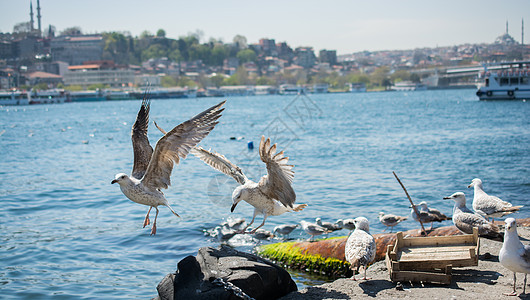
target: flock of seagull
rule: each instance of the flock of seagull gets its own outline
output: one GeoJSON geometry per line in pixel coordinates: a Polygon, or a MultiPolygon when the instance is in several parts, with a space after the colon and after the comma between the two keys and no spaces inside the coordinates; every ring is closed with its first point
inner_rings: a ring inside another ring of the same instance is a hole
{"type": "MultiPolygon", "coordinates": [[[[262,136],[259,147],[259,155],[268,172],[257,182],[248,179],[240,168],[228,160],[224,155],[204,149],[198,145],[216,126],[223,110],[224,101],[204,111],[167,132],[154,123],[164,135],[157,142],[154,151],[149,142],[147,132],[149,122],[150,98],[146,91],[131,134],[134,156],[134,162],[131,175],[117,173],[111,184],[118,183],[123,194],[132,201],[149,207],[142,227],[150,225],[149,211],[154,207],[156,212],[150,235],[156,234],[156,222],[160,205],[168,207],[175,216],[180,217],[170,206],[162,191],[170,186],[170,176],[174,166],[191,153],[213,168],[233,178],[240,185],[233,190],[231,213],[235,209],[239,202],[244,201],[255,207],[252,221],[248,224],[243,220],[234,220],[216,227],[210,232],[221,240],[228,240],[237,234],[243,233],[252,235],[258,239],[267,239],[279,234],[286,237],[299,226],[310,236],[310,240],[319,235],[342,229],[351,230],[345,248],[345,256],[354,272],[352,279],[356,281],[355,274],[361,266],[364,270],[363,279],[367,279],[366,270],[375,257],[376,243],[369,231],[369,221],[362,216],[354,219],[338,220],[334,223],[324,222],[318,217],[314,223],[303,221],[298,224],[276,226],[272,233],[262,229],[267,217],[279,215],[288,212],[298,212],[306,208],[307,204],[295,204],[296,196],[292,186],[294,176],[293,165],[288,164],[289,158],[285,156],[283,151],[277,152],[277,145],[272,143],[270,139],[262,136]],[[257,215],[263,215],[262,223],[250,231],[246,231],[254,222],[257,215]]],[[[520,243],[516,230],[516,224],[513,218],[507,218],[504,234],[493,222],[489,222],[488,218],[498,218],[517,211],[523,206],[516,206],[484,192],[481,179],[475,178],[467,188],[474,187],[473,211],[467,208],[464,193],[458,192],[446,198],[455,201],[452,218],[454,224],[460,231],[470,234],[475,226],[479,228],[479,235],[489,238],[505,240],[499,258],[502,265],[514,272],[514,295],[515,293],[515,272],[525,273],[526,286],[526,274],[530,272],[530,246],[520,243]]],[[[428,207],[424,201],[419,204],[411,206],[411,216],[414,220],[427,223],[440,222],[451,219],[438,210],[428,207]]],[[[379,221],[390,229],[409,218],[380,212],[379,221]]]]}

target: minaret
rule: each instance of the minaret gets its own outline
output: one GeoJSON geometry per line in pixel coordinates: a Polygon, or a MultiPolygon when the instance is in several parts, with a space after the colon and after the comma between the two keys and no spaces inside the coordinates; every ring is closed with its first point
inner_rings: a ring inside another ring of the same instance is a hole
{"type": "Polygon", "coordinates": [[[508,34],[508,21],[506,21],[506,34],[508,34]]]}
{"type": "Polygon", "coordinates": [[[38,30],[40,36],[42,34],[41,21],[40,4],[39,0],[37,0],[37,12],[38,26],[38,30]]]}
{"type": "Polygon", "coordinates": [[[32,6],[32,2],[30,0],[30,28],[32,32],[34,29],[34,15],[32,6]]]}
{"type": "Polygon", "coordinates": [[[521,44],[524,45],[524,17],[522,20],[521,35],[521,44]]]}

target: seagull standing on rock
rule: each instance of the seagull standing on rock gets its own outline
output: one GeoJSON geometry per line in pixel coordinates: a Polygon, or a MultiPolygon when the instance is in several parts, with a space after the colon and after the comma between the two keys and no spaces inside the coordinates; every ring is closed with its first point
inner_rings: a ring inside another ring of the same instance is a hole
{"type": "Polygon", "coordinates": [[[111,184],[118,183],[123,194],[132,201],[150,207],[144,220],[143,227],[150,224],[149,214],[152,207],[156,209],[155,219],[152,226],[151,235],[156,234],[156,222],[159,211],[158,206],[163,205],[168,207],[174,215],[179,216],[170,206],[161,189],[167,189],[170,185],[170,177],[174,164],[178,164],[180,160],[186,158],[190,150],[194,147],[213,130],[223,110],[224,101],[206,110],[187,121],[182,123],[163,136],[157,143],[154,152],[149,142],[147,134],[149,120],[150,100],[146,91],[135,122],[132,128],[132,140],[134,156],[134,162],[131,176],[121,173],[117,174],[111,184]]]}
{"type": "MultiPolygon", "coordinates": [[[[393,231],[393,227],[400,223],[400,222],[404,221],[408,219],[408,217],[398,216],[391,214],[385,214],[384,212],[380,212],[379,215],[379,219],[381,223],[387,227],[391,227],[391,232],[393,231]]],[[[382,231],[386,231],[387,228],[386,228],[382,231]]]]}
{"type": "Polygon", "coordinates": [[[220,154],[211,152],[199,147],[193,148],[190,152],[215,169],[234,178],[240,185],[233,192],[232,196],[233,204],[230,211],[233,212],[238,203],[243,200],[255,207],[252,221],[240,232],[245,232],[248,227],[254,222],[255,218],[258,214],[264,215],[263,222],[257,227],[248,233],[255,233],[257,229],[263,226],[268,216],[272,216],[280,215],[286,212],[297,212],[302,210],[308,205],[304,204],[295,205],[296,195],[291,185],[294,177],[293,165],[287,164],[288,158],[283,155],[283,150],[276,154],[277,144],[271,145],[270,139],[262,136],[259,148],[259,152],[261,159],[267,166],[267,175],[263,176],[258,183],[248,179],[243,173],[242,170],[220,154]]]}
{"type": "Polygon", "coordinates": [[[474,196],[472,204],[474,211],[483,216],[487,218],[498,218],[518,211],[522,206],[512,206],[512,204],[508,202],[504,201],[497,197],[488,195],[483,189],[482,182],[479,178],[474,178],[468,188],[474,187],[474,196]]]}
{"type": "Polygon", "coordinates": [[[411,215],[414,220],[419,222],[420,219],[422,223],[431,223],[431,226],[429,230],[433,230],[433,222],[441,222],[447,220],[452,220],[444,214],[439,211],[439,210],[427,207],[427,202],[423,201],[416,205],[419,215],[419,219],[413,208],[411,210],[411,215]]]}
{"type": "Polygon", "coordinates": [[[277,234],[278,233],[284,236],[284,238],[287,238],[290,233],[300,225],[298,224],[290,225],[284,224],[286,225],[279,225],[273,228],[273,234],[277,234]]]}
{"type": "Polygon", "coordinates": [[[355,229],[352,234],[348,238],[345,247],[345,258],[351,265],[350,267],[353,272],[352,280],[356,280],[355,274],[359,269],[361,265],[364,270],[364,275],[363,279],[366,280],[371,279],[366,277],[366,270],[369,264],[374,261],[376,253],[376,244],[374,238],[369,232],[369,223],[367,219],[363,217],[354,218],[355,225],[355,229]]]}
{"type": "Polygon", "coordinates": [[[499,263],[514,273],[513,284],[513,292],[505,295],[516,296],[516,274],[517,272],[525,274],[522,294],[525,294],[525,291],[527,279],[527,274],[530,273],[530,245],[523,245],[520,241],[517,232],[517,224],[515,218],[507,218],[505,221],[506,225],[503,245],[499,253],[499,263]]]}
{"type": "Polygon", "coordinates": [[[335,231],[343,229],[338,225],[339,224],[328,222],[322,221],[321,218],[316,218],[315,220],[316,224],[325,228],[329,231],[335,231]]]}
{"type": "Polygon", "coordinates": [[[503,235],[495,224],[489,222],[482,216],[473,212],[467,208],[465,195],[461,192],[457,192],[448,197],[444,197],[444,199],[451,199],[455,201],[452,219],[454,224],[462,233],[473,234],[473,227],[477,227],[480,236],[499,241],[503,241],[503,235]]]}
{"type": "Polygon", "coordinates": [[[321,235],[325,233],[329,233],[331,231],[329,231],[325,228],[317,224],[308,222],[303,220],[299,222],[301,226],[304,231],[311,236],[309,240],[310,241],[312,240],[314,236],[321,235]]]}

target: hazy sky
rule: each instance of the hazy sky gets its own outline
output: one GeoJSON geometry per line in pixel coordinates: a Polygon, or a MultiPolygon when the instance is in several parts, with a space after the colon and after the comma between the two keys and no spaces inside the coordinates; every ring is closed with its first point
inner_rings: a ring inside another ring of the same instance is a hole
{"type": "MultiPolygon", "coordinates": [[[[505,31],[506,20],[509,22],[509,32],[517,41],[521,41],[521,19],[525,20],[525,44],[530,43],[530,0],[445,0],[441,1],[415,0],[386,0],[374,1],[340,0],[336,1],[288,0],[277,1],[227,0],[202,0],[187,1],[163,0],[40,0],[43,28],[53,25],[59,31],[76,26],[80,27],[84,33],[95,33],[107,31],[127,31],[136,37],[146,30],[154,34],[159,29],[165,29],[167,37],[176,38],[198,30],[203,32],[203,42],[213,38],[220,39],[226,43],[231,41],[235,35],[244,35],[249,43],[257,43],[260,38],[272,38],[279,42],[287,42],[291,47],[312,46],[317,51],[322,49],[337,50],[338,55],[367,50],[388,50],[457,45],[467,43],[490,43],[505,31]]],[[[14,24],[29,21],[29,0],[0,0],[0,32],[12,32],[14,24]]],[[[36,0],[32,0],[36,25],[36,0]]]]}

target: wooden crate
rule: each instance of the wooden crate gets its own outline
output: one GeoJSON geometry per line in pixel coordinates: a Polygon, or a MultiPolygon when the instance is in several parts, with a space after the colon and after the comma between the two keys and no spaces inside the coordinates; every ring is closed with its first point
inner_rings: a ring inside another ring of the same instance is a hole
{"type": "Polygon", "coordinates": [[[478,266],[479,245],[478,230],[474,228],[473,234],[460,235],[454,236],[430,237],[422,237],[404,238],[402,233],[398,232],[395,244],[387,246],[386,256],[385,260],[390,274],[391,280],[395,282],[402,281],[425,282],[431,282],[447,284],[451,283],[451,272],[453,267],[478,266]]]}

